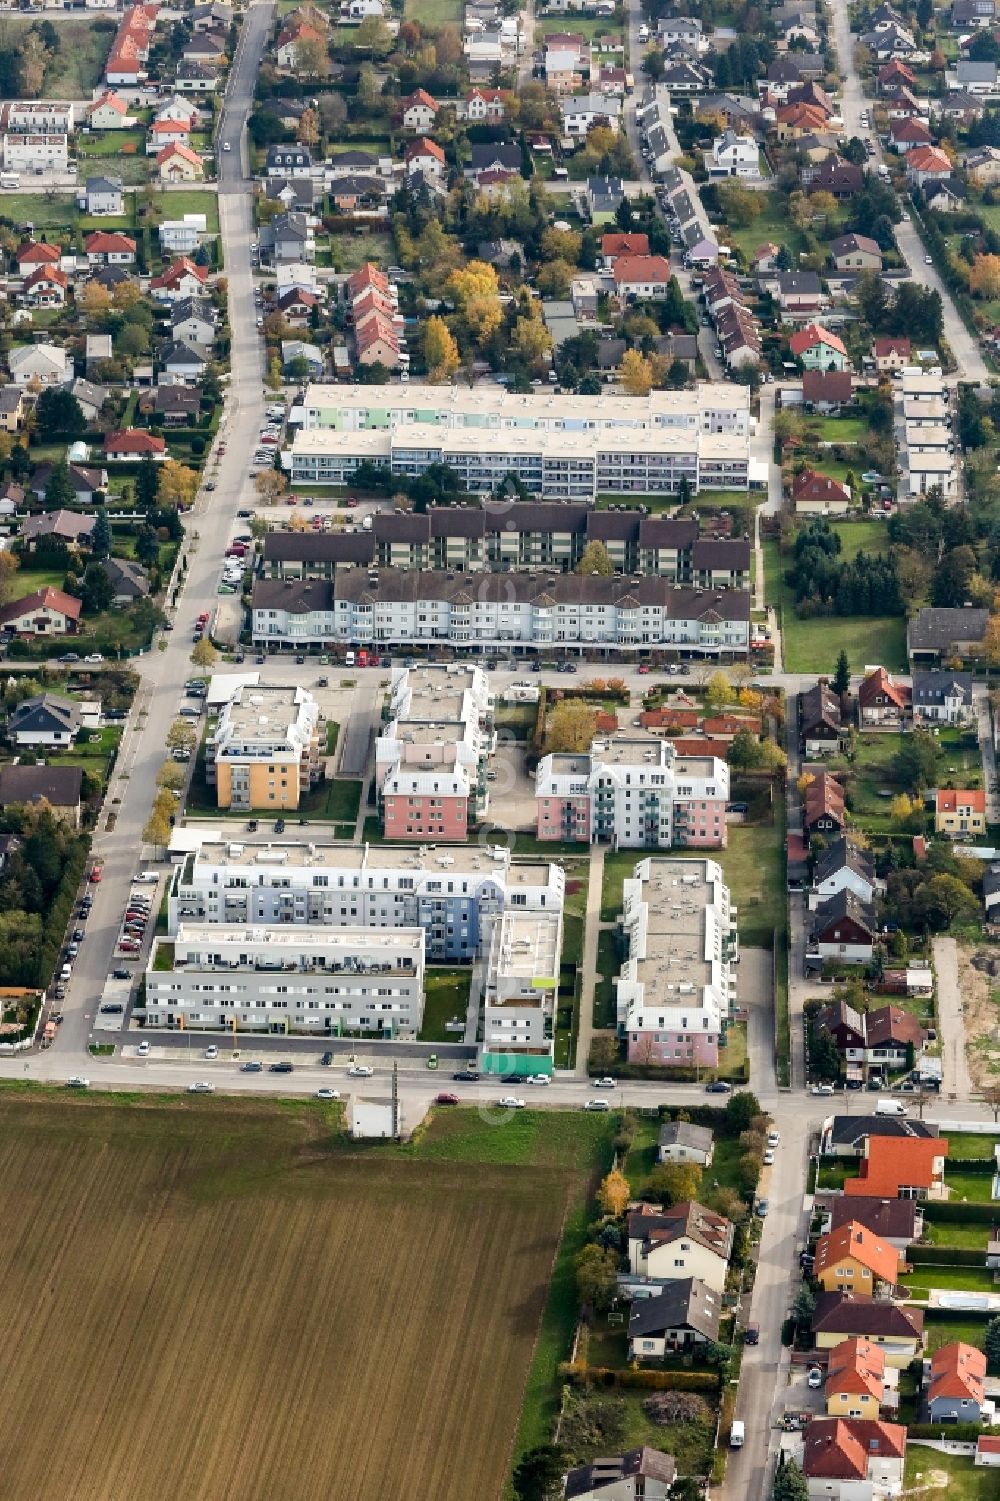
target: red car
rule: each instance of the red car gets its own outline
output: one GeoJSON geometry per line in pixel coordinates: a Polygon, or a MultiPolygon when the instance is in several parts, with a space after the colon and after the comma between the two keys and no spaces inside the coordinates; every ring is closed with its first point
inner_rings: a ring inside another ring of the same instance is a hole
{"type": "Polygon", "coordinates": [[[641,664],[637,670],[639,675],[649,675],[651,668],[646,664],[641,664]]]}
{"type": "Polygon", "coordinates": [[[347,507],[352,509],[359,507],[359,499],[355,496],[348,496],[346,503],[347,507]]]}
{"type": "Polygon", "coordinates": [[[90,883],[98,883],[102,880],[103,874],[103,862],[96,862],[92,867],[89,876],[90,883]]]}
{"type": "Polygon", "coordinates": [[[458,1096],[450,1093],[441,1093],[436,1096],[435,1103],[439,1105],[458,1105],[460,1102],[458,1096]]]}

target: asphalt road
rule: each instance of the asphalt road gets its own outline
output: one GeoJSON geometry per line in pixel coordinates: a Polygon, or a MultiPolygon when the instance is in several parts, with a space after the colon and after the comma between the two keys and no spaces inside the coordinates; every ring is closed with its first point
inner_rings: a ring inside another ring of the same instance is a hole
{"type": "MultiPolygon", "coordinates": [[[[924,246],[911,219],[894,227],[897,242],[910,270],[910,278],[924,287],[936,289],[942,298],[944,331],[958,368],[958,378],[988,382],[989,375],[977,343],[967,330],[935,268],[926,264],[924,246]]],[[[872,104],[864,96],[853,56],[856,39],[851,33],[846,2],[831,6],[834,40],[844,81],[841,94],[845,136],[869,136],[877,147],[871,162],[873,167],[883,161],[881,147],[873,130],[860,124],[861,111],[872,104]]]]}
{"type": "Polygon", "coordinates": [[[234,150],[221,156],[223,176],[219,198],[232,334],[232,369],[218,441],[227,449],[221,458],[216,445],[205,471],[217,487],[211,495],[203,489],[188,517],[184,550],[189,566],[173,617],[175,628],[155,643],[151,653],[137,663],[144,682],[129,724],[119,767],[128,771],[117,779],[114,829],[108,832],[103,814],[92,852],[104,860],[104,880],[90,888],[95,903],[63,1007],[64,1021],[46,1058],[55,1069],[68,1057],[74,1065],[65,1072],[82,1072],[94,1017],[108,975],[115,966],[113,952],[124,903],[134,871],[152,863],[153,851],[143,845],[142,834],[155,794],[155,777],[164,759],[167,732],[181,702],[184,682],[190,674],[193,625],[199,613],[215,608],[222,555],[231,534],[237,508],[248,500],[247,464],[254,447],[266,404],[263,386],[263,350],[256,328],[249,246],[252,226],[251,183],[242,176],[240,150],[254,85],[270,22],[271,4],[251,6],[235,58],[220,129],[220,140],[233,140],[234,150]]]}

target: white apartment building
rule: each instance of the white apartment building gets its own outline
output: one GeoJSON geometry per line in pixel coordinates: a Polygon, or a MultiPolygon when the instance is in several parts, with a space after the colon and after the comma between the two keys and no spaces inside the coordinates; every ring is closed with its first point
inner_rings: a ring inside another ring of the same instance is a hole
{"type": "Polygon", "coordinates": [[[168,931],[175,935],[182,924],[249,926],[391,929],[421,927],[428,961],[434,963],[470,962],[488,951],[494,922],[506,910],[530,913],[562,913],[565,885],[563,867],[544,860],[512,861],[508,847],[455,846],[440,850],[429,845],[402,847],[383,845],[355,847],[299,842],[250,845],[208,837],[176,865],[168,887],[168,931]]]}
{"type": "Polygon", "coordinates": [[[483,1039],[479,1063],[484,1072],[550,1073],[551,1069],[554,1023],[562,942],[562,912],[531,913],[509,909],[493,927],[483,991],[483,1039]]]}
{"type": "Polygon", "coordinates": [[[902,432],[899,447],[901,480],[899,488],[899,501],[917,500],[934,488],[939,488],[946,500],[953,498],[957,492],[958,482],[948,394],[941,376],[905,368],[895,388],[894,399],[897,432],[902,432]]]}
{"type": "Polygon", "coordinates": [[[419,927],[380,931],[356,926],[331,930],[183,924],[173,940],[155,941],[146,975],[146,1021],[150,1026],[244,1031],[337,1033],[357,1031],[383,1037],[415,1038],[419,1034],[424,1004],[424,933],[419,927]]]}
{"type": "Polygon", "coordinates": [[[0,133],[70,135],[76,127],[78,111],[86,109],[86,105],[69,101],[43,100],[0,100],[0,133]]]}
{"type": "Polygon", "coordinates": [[[681,655],[706,659],[746,657],[750,641],[750,596],[735,589],[720,591],[676,587],[659,577],[633,579],[569,574],[511,573],[473,576],[436,571],[394,570],[375,575],[355,568],[338,571],[333,580],[258,579],[252,600],[252,636],[257,648],[321,645],[393,647],[440,643],[491,650],[581,648],[612,656],[666,648],[681,655]]]}
{"type": "Polygon", "coordinates": [[[315,383],[307,386],[302,414],[305,429],[356,431],[396,428],[422,424],[452,429],[467,427],[491,430],[518,429],[532,431],[582,433],[620,429],[648,431],[665,427],[697,432],[749,436],[751,429],[749,388],[726,384],[699,382],[694,388],[677,391],[652,391],[645,398],[632,398],[611,390],[594,397],[542,391],[516,395],[494,385],[430,385],[414,382],[407,385],[348,385],[315,383]]]}
{"type": "Polygon", "coordinates": [[[69,168],[68,138],[65,134],[17,133],[9,132],[3,135],[3,166],[7,171],[40,173],[48,171],[68,172],[69,168]]]}
{"type": "Polygon", "coordinates": [[[217,789],[218,806],[239,809],[297,808],[301,797],[319,780],[319,707],[308,690],[289,684],[241,684],[223,708],[206,744],[206,782],[217,789]]]}
{"type": "Polygon", "coordinates": [[[678,756],[671,742],[646,734],[628,734],[594,742],[588,755],[551,755],[541,758],[536,773],[536,835],[539,840],[607,842],[615,848],[717,848],[726,846],[726,804],[729,794],[729,767],[716,757],[678,756]]]}
{"type": "Polygon", "coordinates": [[[545,499],[594,502],[599,494],[678,494],[685,480],[693,493],[705,488],[748,489],[750,480],[749,439],[743,436],[703,432],[683,427],[629,428],[608,427],[587,431],[501,428],[484,431],[471,427],[445,428],[430,422],[369,430],[300,430],[295,434],[289,458],[292,479],[295,483],[314,485],[350,484],[359,466],[367,463],[389,468],[395,476],[417,478],[433,465],[445,464],[457,474],[461,487],[471,494],[488,495],[513,476],[535,496],[545,499]]]}
{"type": "Polygon", "coordinates": [[[620,1033],[627,1038],[629,1061],[679,1067],[716,1066],[721,1035],[736,1003],[737,915],[719,865],[712,860],[655,859],[639,861],[633,877],[623,883],[623,925],[629,951],[616,982],[617,1021],[620,1033]]]}

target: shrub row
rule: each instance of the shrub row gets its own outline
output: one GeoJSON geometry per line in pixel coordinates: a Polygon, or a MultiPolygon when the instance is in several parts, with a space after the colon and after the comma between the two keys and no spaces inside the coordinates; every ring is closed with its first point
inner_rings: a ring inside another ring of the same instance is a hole
{"type": "Polygon", "coordinates": [[[90,839],[81,834],[74,842],[70,849],[57,893],[46,919],[42,944],[39,950],[36,977],[36,983],[43,989],[51,982],[60,953],[64,933],[76,899],[76,894],[83,875],[90,848],[90,839]]]}
{"type": "Polygon", "coordinates": [[[956,1320],[975,1319],[980,1318],[985,1321],[992,1316],[992,1310],[975,1308],[961,1309],[931,1305],[922,1308],[925,1324],[937,1322],[950,1322],[956,1320]]]}
{"type": "Polygon", "coordinates": [[[625,1369],[621,1370],[589,1366],[579,1363],[566,1362],[559,1366],[560,1377],[574,1385],[592,1385],[617,1386],[625,1389],[646,1390],[670,1390],[717,1393],[720,1388],[720,1378],[717,1372],[685,1370],[625,1369]]]}
{"type": "Polygon", "coordinates": [[[960,1223],[991,1224],[1000,1222],[1000,1205],[970,1202],[923,1201],[922,1209],[925,1219],[944,1223],[960,1223]]]}
{"type": "Polygon", "coordinates": [[[907,1252],[907,1259],[913,1266],[926,1265],[952,1265],[981,1268],[985,1266],[985,1252],[943,1245],[912,1245],[907,1252]]]}
{"type": "Polygon", "coordinates": [[[919,1423],[907,1425],[907,1434],[910,1439],[926,1439],[949,1440],[961,1442],[974,1442],[980,1435],[991,1431],[988,1427],[970,1423],[942,1424],[919,1423]]]}

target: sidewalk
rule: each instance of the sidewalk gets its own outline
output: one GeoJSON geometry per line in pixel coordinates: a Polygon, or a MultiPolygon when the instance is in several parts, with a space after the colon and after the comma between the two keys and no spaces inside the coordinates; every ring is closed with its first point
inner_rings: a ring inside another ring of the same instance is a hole
{"type": "Polygon", "coordinates": [[[593,1023],[596,983],[598,945],[601,913],[605,851],[602,846],[593,846],[591,850],[583,952],[583,980],[577,1041],[575,1074],[582,1078],[587,1078],[587,1065],[594,1028],[593,1023]]]}

